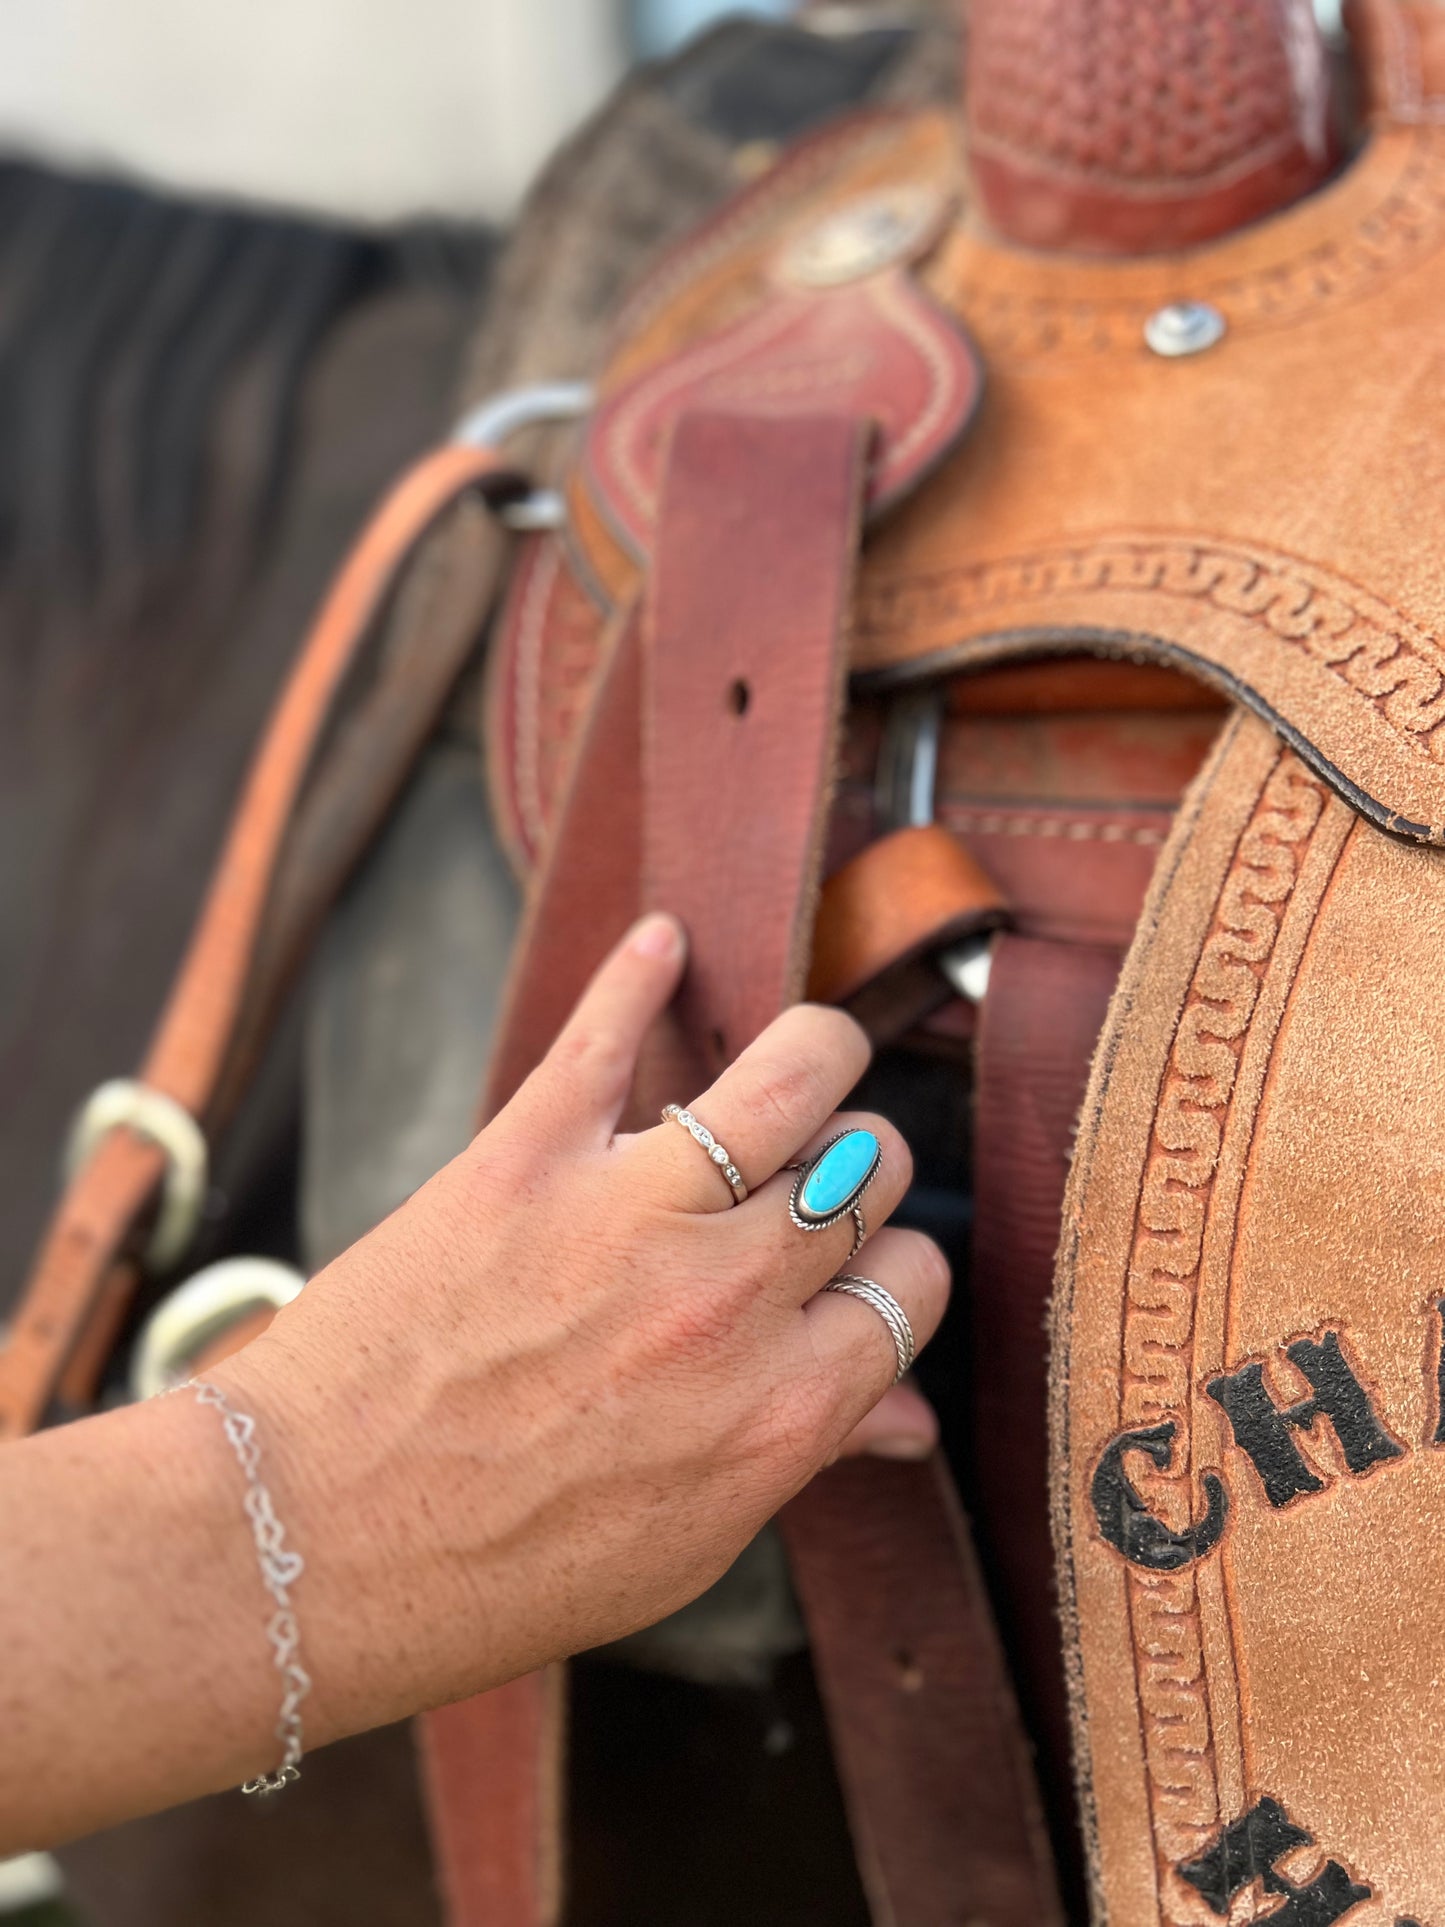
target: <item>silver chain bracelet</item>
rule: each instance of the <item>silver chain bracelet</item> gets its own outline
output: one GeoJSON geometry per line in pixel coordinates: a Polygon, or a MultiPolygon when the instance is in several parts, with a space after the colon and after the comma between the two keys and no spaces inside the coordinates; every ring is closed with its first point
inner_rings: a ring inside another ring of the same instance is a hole
{"type": "Polygon", "coordinates": [[[285,1546],[285,1531],[274,1510],[270,1493],[260,1476],[260,1447],[256,1440],[254,1418],[234,1410],[221,1389],[205,1381],[192,1380],[198,1404],[215,1407],[248,1483],[243,1505],[251,1524],[262,1581],[278,1607],[265,1628],[284,1687],[275,1733],[283,1749],[276,1771],[245,1781],[241,1790],[247,1794],[276,1792],[298,1778],[304,1740],[299,1706],[313,1684],[301,1661],[299,1631],[290,1592],[305,1570],[303,1556],[285,1546]]]}

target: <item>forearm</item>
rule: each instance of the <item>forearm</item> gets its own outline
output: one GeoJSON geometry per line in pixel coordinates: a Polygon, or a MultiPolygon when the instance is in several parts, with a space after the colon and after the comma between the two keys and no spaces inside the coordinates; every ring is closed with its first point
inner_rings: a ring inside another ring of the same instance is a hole
{"type": "Polygon", "coordinates": [[[244,1500],[245,1480],[216,1413],[185,1392],[59,1429],[0,1451],[0,1784],[0,1853],[45,1844],[241,1781],[276,1764],[275,1726],[281,1690],[264,1629],[274,1608],[261,1580],[244,1500]]]}
{"type": "MultiPolygon", "coordinates": [[[[277,1606],[263,1583],[245,1502],[247,1482],[218,1412],[188,1390],[51,1431],[0,1450],[0,1858],[230,1786],[276,1767],[282,1682],[266,1632],[277,1606]]],[[[301,1707],[307,1749],[499,1681],[556,1654],[563,1626],[578,1623],[538,1561],[515,1547],[547,1506],[548,1462],[561,1456],[557,1441],[521,1447],[506,1427],[480,1449],[492,1476],[473,1477],[473,1441],[427,1407],[410,1330],[394,1333],[380,1380],[371,1368],[364,1319],[332,1304],[360,1291],[405,1292],[418,1238],[383,1228],[310,1286],[306,1310],[332,1328],[325,1364],[277,1330],[210,1374],[233,1408],[253,1418],[262,1476],[291,1549],[306,1562],[291,1595],[311,1687],[301,1707]],[[438,1534],[427,1488],[460,1484],[464,1470],[471,1497],[462,1509],[449,1491],[450,1534],[438,1534]]],[[[288,1333],[306,1322],[298,1305],[279,1321],[288,1333]]],[[[560,1406],[557,1431],[570,1429],[570,1410],[560,1406]]]]}

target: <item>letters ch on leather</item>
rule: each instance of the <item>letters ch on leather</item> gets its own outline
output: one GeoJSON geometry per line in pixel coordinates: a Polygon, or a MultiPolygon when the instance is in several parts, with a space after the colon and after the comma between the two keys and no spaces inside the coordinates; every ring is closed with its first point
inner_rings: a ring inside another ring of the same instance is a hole
{"type": "MultiPolygon", "coordinates": [[[[1284,1406],[1270,1390],[1262,1362],[1252,1361],[1209,1379],[1203,1389],[1228,1417],[1235,1447],[1247,1458],[1271,1507],[1280,1508],[1327,1489],[1329,1481],[1314,1470],[1298,1447],[1297,1434],[1310,1435],[1324,1419],[1333,1431],[1350,1476],[1363,1476],[1379,1465],[1406,1457],[1408,1451],[1380,1420],[1336,1332],[1328,1329],[1318,1338],[1301,1337],[1283,1347],[1284,1355],[1311,1387],[1309,1396],[1284,1406]]],[[[1141,1453],[1162,1473],[1170,1469],[1179,1426],[1171,1417],[1152,1426],[1123,1429],[1110,1440],[1098,1458],[1090,1489],[1095,1518],[1104,1540],[1132,1563],[1153,1572],[1176,1571],[1209,1554],[1222,1539],[1232,1497],[1221,1475],[1209,1470],[1201,1474],[1202,1515],[1186,1528],[1174,1529],[1152,1512],[1126,1471],[1127,1454],[1141,1453]]],[[[1445,1446],[1445,1336],[1441,1337],[1434,1366],[1438,1415],[1428,1444],[1445,1446]]],[[[1434,1307],[1445,1334],[1445,1299],[1434,1307]]]]}

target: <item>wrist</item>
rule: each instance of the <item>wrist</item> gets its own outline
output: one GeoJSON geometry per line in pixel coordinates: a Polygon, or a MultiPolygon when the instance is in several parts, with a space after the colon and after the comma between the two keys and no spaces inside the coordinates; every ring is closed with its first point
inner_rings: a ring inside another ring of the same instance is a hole
{"type": "Polygon", "coordinates": [[[459,1567],[436,1528],[438,1509],[428,1498],[421,1415],[426,1400],[404,1358],[389,1356],[384,1380],[370,1351],[294,1315],[207,1374],[236,1408],[254,1417],[268,1485],[290,1545],[306,1562],[293,1601],[312,1687],[305,1706],[308,1744],[313,1746],[409,1715],[469,1687],[456,1672],[473,1658],[458,1630],[475,1619],[459,1567]]]}

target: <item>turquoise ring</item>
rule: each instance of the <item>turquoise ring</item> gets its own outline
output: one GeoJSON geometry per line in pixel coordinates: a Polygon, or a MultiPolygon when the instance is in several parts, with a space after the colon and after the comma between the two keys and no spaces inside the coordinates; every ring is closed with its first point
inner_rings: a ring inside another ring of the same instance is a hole
{"type": "Polygon", "coordinates": [[[856,1254],[867,1237],[867,1228],[859,1201],[878,1174],[882,1160],[881,1146],[874,1132],[858,1127],[836,1134],[807,1162],[793,1168],[798,1172],[787,1204],[793,1224],[805,1232],[822,1230],[851,1214],[855,1228],[855,1240],[850,1257],[856,1254]]]}

